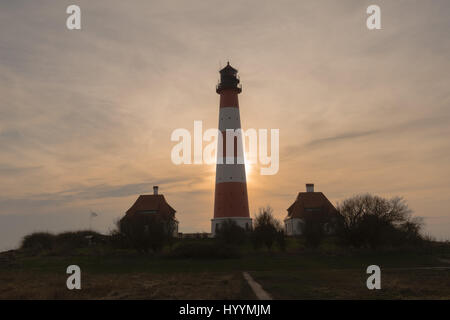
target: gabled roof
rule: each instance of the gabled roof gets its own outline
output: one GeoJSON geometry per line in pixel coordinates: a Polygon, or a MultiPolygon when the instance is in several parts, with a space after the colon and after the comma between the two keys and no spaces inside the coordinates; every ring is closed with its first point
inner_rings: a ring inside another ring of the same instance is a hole
{"type": "Polygon", "coordinates": [[[317,210],[317,214],[324,214],[329,216],[339,214],[335,208],[322,192],[300,192],[297,197],[294,203],[287,209],[288,213],[286,219],[295,218],[302,218],[307,211],[312,209],[317,210]]]}
{"type": "Polygon", "coordinates": [[[164,216],[174,218],[176,210],[171,207],[166,201],[163,195],[159,194],[157,195],[140,195],[136,201],[126,213],[126,216],[131,216],[137,213],[148,211],[155,211],[159,214],[166,215],[164,216]]]}

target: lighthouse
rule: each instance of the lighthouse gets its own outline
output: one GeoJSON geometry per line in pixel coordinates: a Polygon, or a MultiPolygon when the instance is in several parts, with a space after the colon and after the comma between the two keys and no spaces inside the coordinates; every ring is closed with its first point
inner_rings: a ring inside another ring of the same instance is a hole
{"type": "Polygon", "coordinates": [[[218,153],[216,169],[215,199],[214,204],[214,216],[211,222],[211,232],[213,236],[217,233],[222,223],[227,220],[231,220],[235,221],[237,225],[247,230],[252,229],[252,220],[249,213],[248,199],[242,137],[243,136],[239,134],[230,137],[229,133],[241,128],[238,96],[242,91],[242,87],[239,79],[237,75],[238,71],[229,64],[220,71],[220,81],[215,91],[220,95],[219,122],[219,130],[222,134],[222,144],[218,144],[218,153]]]}

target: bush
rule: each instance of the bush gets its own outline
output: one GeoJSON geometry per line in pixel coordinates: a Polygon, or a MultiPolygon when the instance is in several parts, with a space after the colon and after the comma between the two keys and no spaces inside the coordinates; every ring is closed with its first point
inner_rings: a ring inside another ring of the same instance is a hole
{"type": "Polygon", "coordinates": [[[151,250],[154,252],[158,252],[167,244],[171,244],[173,237],[173,221],[163,218],[158,215],[146,215],[142,214],[124,218],[118,222],[119,233],[123,235],[122,241],[129,247],[133,248],[141,252],[147,252],[151,250]]]}
{"type": "Polygon", "coordinates": [[[73,232],[66,232],[55,235],[44,232],[38,232],[25,236],[22,242],[21,249],[31,249],[39,251],[49,251],[53,254],[67,254],[69,250],[72,250],[80,248],[84,248],[94,244],[102,243],[106,243],[106,237],[94,231],[77,231],[73,232]]]}
{"type": "Polygon", "coordinates": [[[252,234],[252,239],[253,245],[255,249],[259,248],[263,246],[270,250],[279,237],[279,231],[282,231],[281,223],[273,217],[273,212],[272,207],[268,206],[265,208],[259,208],[259,214],[256,215],[254,221],[254,228],[252,234]]]}
{"type": "MultiPolygon", "coordinates": [[[[120,249],[128,249],[130,246],[127,240],[126,236],[117,229],[115,230],[110,231],[110,244],[111,244],[113,248],[120,249]]],[[[118,226],[118,221],[117,224],[118,226]]]]}
{"type": "Polygon", "coordinates": [[[56,246],[61,247],[68,249],[84,248],[96,243],[104,242],[106,237],[97,232],[88,230],[86,231],[65,232],[59,234],[55,236],[56,246]]]}
{"type": "Polygon", "coordinates": [[[246,236],[246,232],[243,228],[239,227],[235,221],[229,219],[224,221],[220,224],[220,228],[217,230],[215,238],[219,243],[229,245],[239,245],[245,242],[246,236]]]}
{"type": "Polygon", "coordinates": [[[190,241],[182,241],[176,244],[167,256],[167,257],[172,258],[177,258],[181,259],[185,258],[202,259],[218,259],[237,258],[240,256],[238,251],[236,247],[231,246],[227,245],[223,245],[212,241],[202,240],[194,242],[190,241]]]}
{"type": "Polygon", "coordinates": [[[283,230],[279,230],[277,233],[276,241],[278,246],[280,250],[284,252],[286,249],[287,244],[286,239],[286,238],[285,234],[283,230]]]}
{"type": "Polygon", "coordinates": [[[29,235],[27,235],[23,238],[21,246],[21,249],[28,249],[47,250],[51,250],[53,247],[55,243],[55,235],[52,234],[47,232],[37,232],[29,235]]]}

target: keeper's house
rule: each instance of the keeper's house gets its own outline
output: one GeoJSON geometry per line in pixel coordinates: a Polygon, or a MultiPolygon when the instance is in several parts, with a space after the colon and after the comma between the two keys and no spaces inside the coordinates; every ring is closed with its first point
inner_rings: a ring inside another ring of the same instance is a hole
{"type": "MultiPolygon", "coordinates": [[[[176,210],[171,207],[166,201],[163,194],[158,194],[158,186],[153,186],[153,194],[147,195],[140,195],[136,201],[126,213],[124,217],[120,220],[131,219],[136,219],[148,217],[157,217],[166,221],[170,221],[173,228],[172,227],[173,236],[176,237],[178,236],[178,225],[179,223],[176,218],[175,215],[176,210]]],[[[150,220],[152,219],[140,219],[140,221],[150,220]]]]}
{"type": "MultiPolygon", "coordinates": [[[[294,203],[287,209],[288,213],[287,217],[284,219],[286,235],[290,236],[301,235],[302,233],[302,226],[304,222],[304,218],[309,214],[314,214],[321,215],[324,220],[330,222],[334,219],[338,218],[339,214],[337,210],[322,192],[314,192],[314,184],[306,184],[306,192],[300,192],[297,197],[294,203]]],[[[325,223],[325,228],[327,233],[333,233],[330,227],[331,223],[325,223]]]]}

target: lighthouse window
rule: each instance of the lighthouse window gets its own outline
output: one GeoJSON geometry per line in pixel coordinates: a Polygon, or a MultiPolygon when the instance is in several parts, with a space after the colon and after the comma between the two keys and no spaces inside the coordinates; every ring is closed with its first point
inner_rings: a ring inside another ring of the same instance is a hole
{"type": "Polygon", "coordinates": [[[143,211],[139,211],[136,213],[145,214],[153,214],[157,213],[157,210],[141,210],[143,211]]]}

